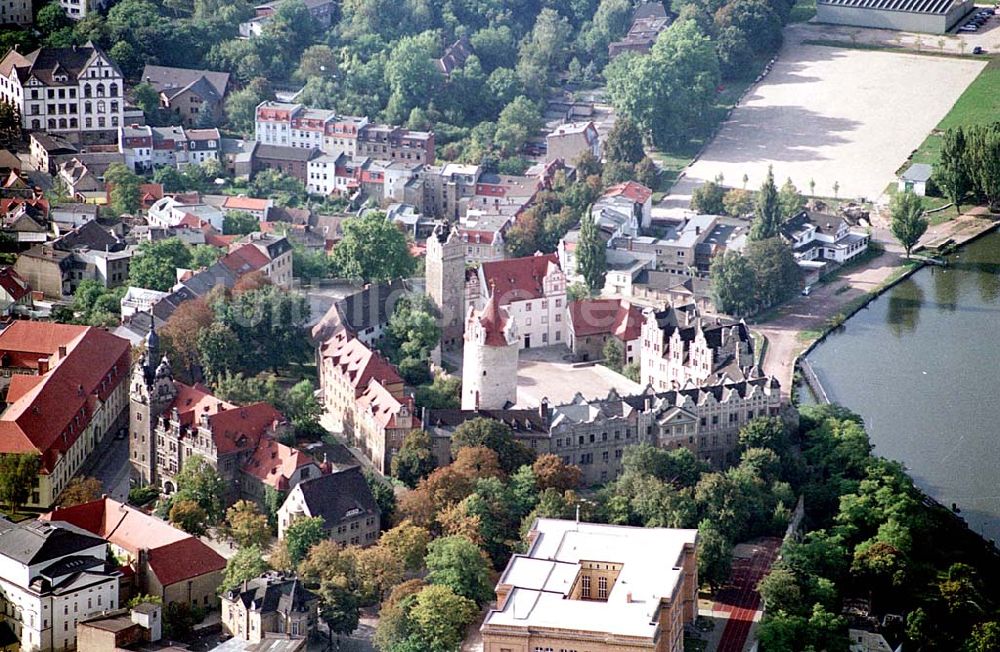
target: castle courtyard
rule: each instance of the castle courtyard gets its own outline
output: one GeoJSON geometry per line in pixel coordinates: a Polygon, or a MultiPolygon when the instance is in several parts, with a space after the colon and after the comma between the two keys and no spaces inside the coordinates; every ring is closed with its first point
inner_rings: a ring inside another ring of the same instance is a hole
{"type": "Polygon", "coordinates": [[[563,346],[550,347],[521,350],[519,358],[517,388],[517,407],[537,407],[543,398],[547,398],[551,406],[570,402],[578,391],[587,399],[605,398],[613,388],[621,395],[633,395],[643,391],[641,386],[601,365],[592,363],[574,364],[564,359],[570,352],[563,346]]]}

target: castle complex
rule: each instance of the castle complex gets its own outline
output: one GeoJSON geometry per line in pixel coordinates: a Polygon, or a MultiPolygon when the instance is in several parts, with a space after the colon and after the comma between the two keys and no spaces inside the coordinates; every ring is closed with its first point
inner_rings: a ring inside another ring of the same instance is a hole
{"type": "Polygon", "coordinates": [[[513,406],[517,399],[517,372],[519,340],[516,322],[509,313],[509,307],[500,307],[498,291],[494,288],[484,308],[480,310],[470,308],[465,330],[463,357],[463,371],[462,408],[471,410],[504,408],[513,406]]]}

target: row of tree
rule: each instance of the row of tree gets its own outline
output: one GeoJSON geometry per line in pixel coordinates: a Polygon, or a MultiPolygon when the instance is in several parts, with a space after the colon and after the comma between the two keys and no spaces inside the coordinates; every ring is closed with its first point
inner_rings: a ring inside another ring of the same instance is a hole
{"type": "Polygon", "coordinates": [[[970,193],[986,201],[993,210],[1000,210],[1000,121],[995,123],[949,129],[944,133],[939,164],[934,176],[935,183],[959,209],[970,193]]]}

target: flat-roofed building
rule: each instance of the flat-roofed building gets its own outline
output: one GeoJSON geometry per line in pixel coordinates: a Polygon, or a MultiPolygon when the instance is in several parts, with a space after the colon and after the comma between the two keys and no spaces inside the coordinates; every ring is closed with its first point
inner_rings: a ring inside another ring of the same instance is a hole
{"type": "Polygon", "coordinates": [[[512,556],[496,587],[496,607],[488,612],[481,628],[484,652],[531,652],[539,650],[587,650],[591,652],[682,652],[684,625],[693,621],[697,614],[696,530],[628,527],[539,518],[530,528],[528,553],[512,556]]]}
{"type": "Polygon", "coordinates": [[[852,26],[938,34],[945,34],[974,9],[973,0],[818,0],[816,18],[818,22],[852,26]]]}

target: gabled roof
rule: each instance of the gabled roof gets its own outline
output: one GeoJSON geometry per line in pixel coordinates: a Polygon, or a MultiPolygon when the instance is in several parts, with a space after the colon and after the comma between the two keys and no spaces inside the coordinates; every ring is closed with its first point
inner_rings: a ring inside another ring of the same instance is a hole
{"type": "Polygon", "coordinates": [[[207,545],[195,537],[188,537],[178,541],[150,549],[148,560],[149,568],[161,583],[165,587],[210,573],[224,571],[227,561],[207,545]]]}
{"type": "Polygon", "coordinates": [[[351,333],[356,335],[369,328],[387,324],[397,300],[411,291],[404,279],[396,279],[388,283],[378,283],[366,284],[362,289],[335,302],[323,317],[312,329],[312,335],[315,341],[324,341],[342,328],[346,328],[351,333]]]}
{"type": "Polygon", "coordinates": [[[327,528],[332,528],[346,518],[352,518],[361,513],[379,515],[379,509],[359,466],[356,466],[301,482],[293,491],[301,492],[302,497],[309,516],[321,516],[324,520],[327,528]]]}
{"type": "Polygon", "coordinates": [[[271,199],[264,199],[247,197],[227,196],[222,204],[223,208],[229,210],[260,211],[267,211],[273,203],[271,199]]]}
{"type": "Polygon", "coordinates": [[[192,536],[170,525],[166,522],[110,498],[105,497],[100,499],[64,508],[58,508],[40,517],[45,520],[57,522],[65,522],[92,533],[123,549],[135,554],[141,549],[170,544],[192,536]]]}
{"type": "Polygon", "coordinates": [[[23,522],[0,531],[0,554],[25,565],[33,565],[71,555],[104,544],[103,540],[79,528],[69,524],[54,524],[39,520],[23,522]]]}
{"type": "Polygon", "coordinates": [[[13,267],[9,266],[0,267],[0,285],[13,301],[17,301],[30,293],[31,289],[27,282],[17,274],[13,267]]]}
{"type": "Polygon", "coordinates": [[[131,362],[129,342],[102,329],[22,321],[16,321],[0,335],[0,352],[14,364],[25,364],[38,368],[38,358],[49,357],[50,370],[31,382],[31,387],[12,385],[13,397],[8,393],[8,401],[14,399],[0,417],[0,453],[36,453],[42,455],[42,471],[50,471],[60,455],[66,452],[86,429],[100,401],[107,401],[114,389],[126,379],[131,362]],[[66,356],[60,356],[58,351],[61,346],[66,346],[66,356]],[[46,345],[53,348],[40,349],[46,345]]]}
{"type": "Polygon", "coordinates": [[[402,409],[406,408],[412,416],[413,412],[413,398],[409,396],[398,397],[394,395],[376,379],[371,379],[362,394],[357,397],[357,412],[367,412],[382,429],[389,429],[402,427],[398,421],[402,409]]]}
{"type": "Polygon", "coordinates": [[[280,491],[287,491],[289,487],[289,480],[299,468],[310,465],[318,466],[315,460],[304,452],[271,439],[266,439],[258,446],[253,455],[246,463],[243,468],[243,472],[256,478],[263,483],[280,491]]]}
{"type": "Polygon", "coordinates": [[[114,69],[120,78],[122,74],[113,60],[89,40],[85,45],[59,48],[43,47],[23,56],[12,50],[0,62],[0,74],[9,77],[11,68],[16,68],[19,79],[23,83],[33,76],[46,85],[65,84],[54,80],[55,75],[65,74],[70,82],[77,82],[80,75],[97,56],[102,56],[114,69]]]}
{"type": "Polygon", "coordinates": [[[644,185],[634,181],[627,181],[610,187],[606,190],[602,197],[614,197],[621,196],[639,204],[643,204],[652,197],[652,190],[644,185]]]}
{"type": "Polygon", "coordinates": [[[239,587],[229,591],[224,595],[227,600],[240,602],[247,609],[264,614],[279,612],[284,614],[307,611],[312,603],[319,599],[316,595],[306,589],[299,580],[272,572],[246,582],[245,588],[239,587]]]}
{"type": "Polygon", "coordinates": [[[167,408],[167,415],[176,407],[180,424],[186,427],[195,426],[206,416],[215,444],[220,456],[241,450],[254,450],[275,424],[285,421],[283,415],[270,405],[262,402],[244,406],[236,406],[218,399],[201,386],[191,386],[175,381],[176,395],[174,400],[167,408]]]}
{"type": "Polygon", "coordinates": [[[455,69],[463,66],[468,58],[473,52],[471,44],[467,36],[463,36],[447,47],[442,57],[435,61],[436,66],[441,73],[448,76],[455,69]]]}
{"type": "Polygon", "coordinates": [[[230,73],[152,65],[146,64],[142,74],[142,80],[148,82],[158,91],[172,98],[184,90],[192,89],[207,100],[218,101],[224,96],[229,83],[230,73]]]}
{"type": "Polygon", "coordinates": [[[482,279],[488,287],[499,294],[499,305],[506,305],[512,302],[540,298],[544,296],[544,279],[549,273],[560,270],[557,254],[553,253],[483,263],[481,267],[482,279]]]}
{"type": "Polygon", "coordinates": [[[403,383],[394,366],[376,351],[368,347],[363,342],[342,330],[322,344],[320,348],[322,359],[335,367],[354,389],[355,397],[360,396],[373,378],[385,385],[403,383]]]}
{"type": "Polygon", "coordinates": [[[611,299],[588,299],[571,302],[568,307],[570,324],[577,337],[604,334],[611,334],[625,342],[640,338],[642,324],[644,320],[641,308],[625,300],[611,299]]]}
{"type": "Polygon", "coordinates": [[[235,249],[220,259],[219,262],[227,268],[239,276],[262,269],[270,263],[270,259],[256,247],[249,244],[245,244],[235,249]]]}

